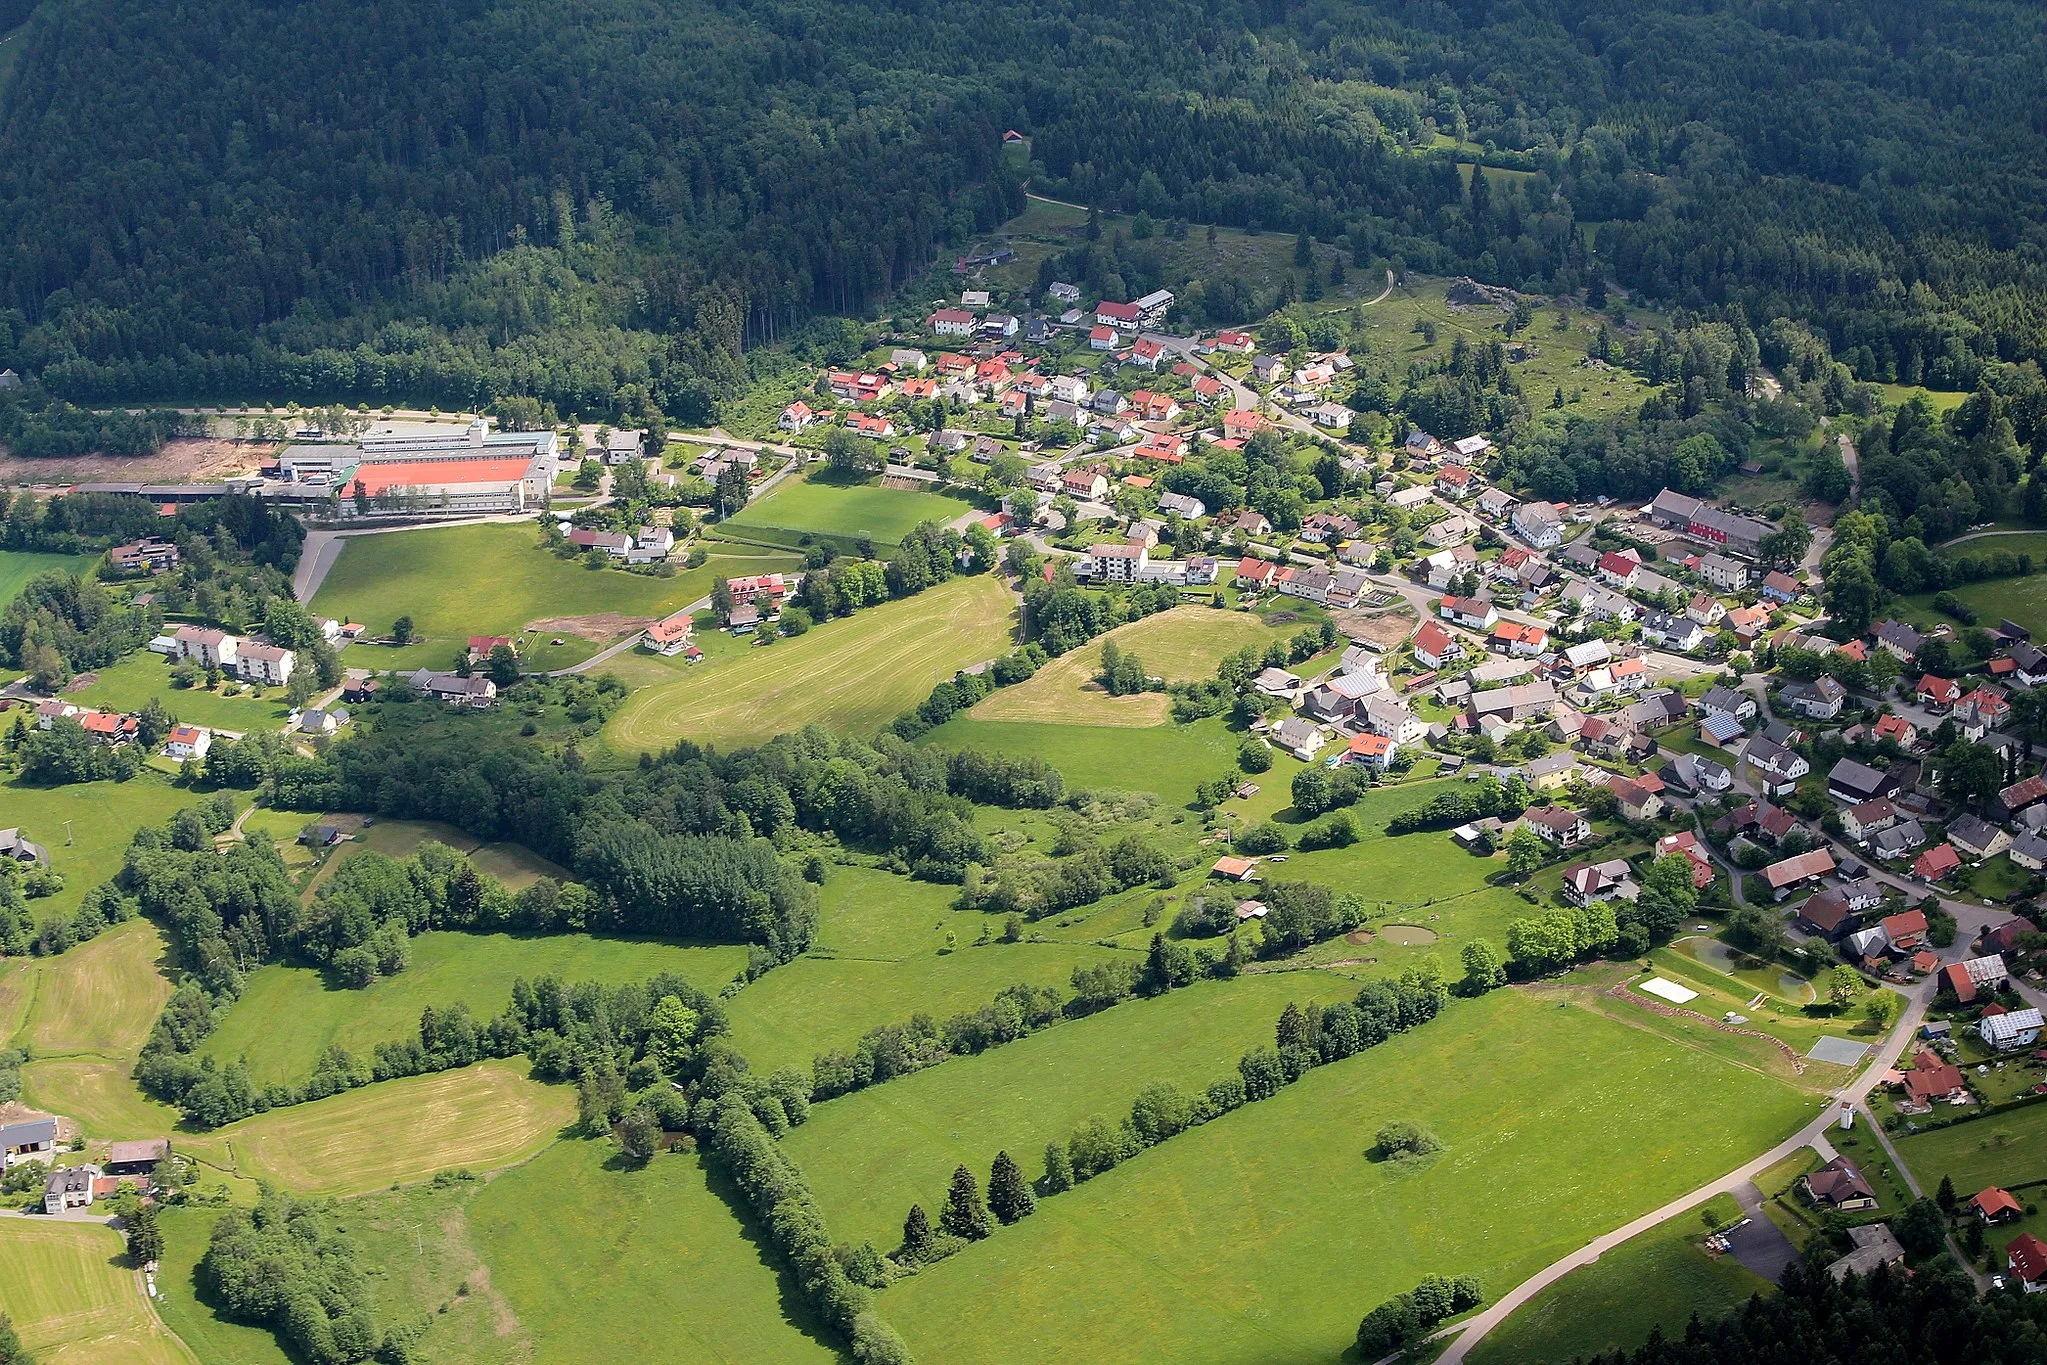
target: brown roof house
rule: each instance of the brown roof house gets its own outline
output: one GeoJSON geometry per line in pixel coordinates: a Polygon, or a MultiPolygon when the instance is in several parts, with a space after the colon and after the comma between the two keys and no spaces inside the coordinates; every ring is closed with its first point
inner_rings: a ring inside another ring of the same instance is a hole
{"type": "Polygon", "coordinates": [[[1837,1157],[1817,1168],[1801,1181],[1802,1190],[1811,1204],[1822,1209],[1849,1212],[1876,1208],[1877,1200],[1873,1190],[1855,1166],[1844,1157],[1837,1157]]]}

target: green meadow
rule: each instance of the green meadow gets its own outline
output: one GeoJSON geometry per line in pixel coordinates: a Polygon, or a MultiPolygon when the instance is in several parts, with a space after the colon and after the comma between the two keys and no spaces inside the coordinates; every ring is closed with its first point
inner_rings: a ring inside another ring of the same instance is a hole
{"type": "MultiPolygon", "coordinates": [[[[349,538],[310,605],[321,615],[361,622],[380,635],[400,616],[412,616],[417,642],[404,648],[358,643],[345,652],[349,665],[382,669],[445,666],[471,635],[518,636],[532,621],[612,615],[640,619],[663,616],[708,594],[714,578],[773,571],[793,566],[794,556],[752,552],[713,556],[704,566],[664,578],[586,567],[580,559],[562,559],[540,546],[536,524],[474,524],[349,538]]],[[[539,638],[539,649],[555,637],[574,638],[554,626],[539,638]]]]}
{"type": "Polygon", "coordinates": [[[836,1236],[893,1250],[912,1201],[934,1214],[942,1206],[952,1170],[962,1163],[982,1174],[998,1150],[1008,1150],[1033,1178],[1040,1173],[1045,1143],[1063,1139],[1092,1114],[1118,1120],[1144,1085],[1164,1079],[1190,1092],[1235,1071],[1237,1060],[1246,1050],[1271,1043],[1277,1018],[1288,1002],[1327,1004],[1356,994],[1357,982],[1327,972],[1250,975],[1233,981],[1199,983],[1155,999],[1131,1001],[1083,1019],[1057,1023],[1024,1039],[814,1106],[810,1121],[784,1139],[785,1148],[805,1171],[836,1236]]]}
{"type": "Polygon", "coordinates": [[[436,931],[411,939],[412,961],[405,971],[357,991],[329,984],[318,969],[273,963],[252,972],[243,993],[202,1050],[224,1061],[245,1057],[256,1084],[303,1079],[330,1046],[367,1057],[377,1044],[414,1035],[423,1010],[464,1003],[482,1021],[509,1005],[513,980],[550,975],[569,981],[596,980],[614,985],[672,971],[713,992],[745,965],[745,950],[737,946],[687,946],[661,942],[568,935],[537,937],[436,931]]]}
{"type": "MultiPolygon", "coordinates": [[[[93,555],[76,555],[14,550],[0,550],[0,608],[4,608],[31,578],[46,571],[58,570],[75,575],[86,571],[94,565],[98,557],[93,555]]],[[[0,54],[4,54],[6,47],[0,47],[0,54]]]]}
{"type": "MultiPolygon", "coordinates": [[[[1677,1338],[1693,1313],[1706,1320],[1734,1311],[1755,1294],[1770,1294],[1774,1287],[1730,1255],[1715,1257],[1704,1248],[1706,1225],[1700,1209],[1676,1216],[1572,1272],[1521,1307],[1476,1346],[1468,1358],[1475,1365],[1521,1365],[1525,1362],[1563,1362],[1611,1350],[1636,1348],[1659,1326],[1666,1338],[1677,1338]]],[[[1720,1195],[1704,1207],[1719,1227],[1736,1221],[1741,1213],[1731,1196],[1720,1195]]]]}
{"type": "Polygon", "coordinates": [[[93,684],[65,696],[75,704],[128,712],[139,711],[153,698],[160,699],[179,722],[240,732],[282,729],[292,708],[284,688],[270,688],[260,698],[245,692],[235,697],[201,689],[176,687],[170,676],[173,664],[164,657],[143,650],[97,672],[93,684]]]}
{"type": "MultiPolygon", "coordinates": [[[[1506,990],[1451,1004],[1437,1021],[1358,1056],[1314,1071],[1279,1095],[1189,1132],[1068,1193],[1043,1200],[1036,1215],[888,1290],[883,1310],[916,1351],[959,1361],[1043,1358],[1085,1341],[1091,1361],[1335,1360],[1347,1350],[1363,1312],[1430,1273],[1473,1273],[1495,1295],[1589,1238],[1743,1160],[1812,1116],[1812,1099],[1752,1071],[1695,1055],[1591,1013],[1506,990]],[[1377,1163],[1369,1154],[1379,1125],[1398,1118],[1429,1124],[1446,1150],[1416,1163],[1377,1163]]],[[[1142,1056],[1129,1060],[1134,1080],[1145,1076],[1142,1056]]]]}
{"type": "Polygon", "coordinates": [[[852,482],[822,471],[806,477],[792,476],[718,526],[718,534],[793,545],[805,534],[833,537],[844,543],[866,538],[884,554],[921,522],[948,523],[974,508],[962,499],[938,493],[881,487],[878,482],[852,482]]]}
{"type": "Polygon", "coordinates": [[[53,896],[30,902],[38,918],[77,909],[88,891],[120,870],[128,843],[139,826],[161,824],[182,807],[198,804],[199,798],[172,783],[165,775],[146,769],[127,782],[101,781],[52,787],[29,786],[17,778],[0,783],[0,827],[19,827],[25,836],[48,847],[52,869],[64,876],[64,889],[53,896]]]}

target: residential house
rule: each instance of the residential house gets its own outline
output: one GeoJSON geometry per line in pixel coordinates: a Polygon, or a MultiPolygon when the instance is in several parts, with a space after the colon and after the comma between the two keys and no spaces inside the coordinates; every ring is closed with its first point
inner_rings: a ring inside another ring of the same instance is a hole
{"type": "Polygon", "coordinates": [[[1837,891],[1823,891],[1808,898],[1799,908],[1796,923],[1803,932],[1831,943],[1836,943],[1859,926],[1859,917],[1848,903],[1846,897],[1837,891]]]}
{"type": "Polygon", "coordinates": [[[2009,656],[2014,664],[2013,678],[2024,687],[2035,687],[2047,683],[2047,651],[2043,651],[2028,642],[2021,642],[2012,647],[2009,656]]]}
{"type": "Polygon", "coordinates": [[[1368,733],[1352,736],[1342,756],[1345,762],[1362,763],[1382,772],[1388,768],[1399,746],[1393,739],[1376,734],[1368,733]]]}
{"type": "Polygon", "coordinates": [[[2008,850],[2012,862],[2019,867],[2035,872],[2047,871],[2047,839],[2037,833],[2028,831],[2014,838],[2008,850]]]}
{"type": "Polygon", "coordinates": [[[1986,1224],[1992,1225],[2018,1221],[2025,1212],[2019,1200],[2006,1190],[1992,1186],[1980,1192],[1968,1201],[1968,1207],[1986,1224]]]}
{"type": "Polygon", "coordinates": [[[1872,852],[1880,858],[1895,859],[1923,846],[1928,838],[1923,826],[1917,819],[1902,819],[1890,828],[1880,830],[1870,836],[1868,843],[1872,852]]]}
{"type": "Polygon", "coordinates": [[[1495,648],[1503,647],[1513,656],[1536,657],[1547,651],[1549,638],[1545,628],[1502,619],[1493,624],[1490,643],[1495,648]]]}
{"type": "Polygon", "coordinates": [[[108,552],[110,566],[118,572],[131,573],[146,571],[161,574],[178,565],[179,553],[175,543],[153,536],[146,536],[135,542],[114,547],[108,552]]]}
{"type": "Polygon", "coordinates": [[[1591,827],[1584,814],[1563,807],[1552,806],[1533,808],[1523,814],[1523,823],[1545,841],[1560,847],[1569,848],[1591,837],[1591,827]]]}
{"type": "Polygon", "coordinates": [[[1434,486],[1442,496],[1461,501],[1474,496],[1485,484],[1465,467],[1453,464],[1444,466],[1435,473],[1434,486]]]}
{"type": "Polygon", "coordinates": [[[1434,620],[1424,623],[1413,639],[1412,648],[1416,659],[1426,667],[1432,669],[1441,668],[1446,662],[1463,657],[1463,647],[1456,637],[1434,620]]]}
{"type": "Polygon", "coordinates": [[[1362,528],[1351,518],[1340,513],[1318,512],[1312,514],[1303,520],[1299,534],[1302,540],[1318,545],[1349,540],[1361,534],[1362,528]]]}
{"type": "Polygon", "coordinates": [[[1722,685],[1718,685],[1710,689],[1699,698],[1697,705],[1703,714],[1724,714],[1741,721],[1753,720],[1758,711],[1758,705],[1752,694],[1722,685]]]}
{"type": "Polygon", "coordinates": [[[978,326],[978,319],[974,314],[963,309],[949,308],[936,311],[926,319],[926,325],[938,336],[971,337],[978,326]]]}
{"type": "Polygon", "coordinates": [[[1946,838],[1961,854],[1974,861],[1981,862],[2009,849],[2014,841],[2008,831],[1972,815],[1963,814],[1950,821],[1946,831],[1946,838]]]}
{"type": "Polygon", "coordinates": [[[1859,843],[1867,840],[1877,833],[1892,827],[1897,823],[1897,812],[1892,802],[1886,799],[1876,798],[1855,803],[1842,812],[1842,827],[1846,837],[1859,843]]]}
{"type": "Polygon", "coordinates": [[[1602,581],[1617,589],[1626,590],[1633,587],[1642,569],[1642,564],[1632,551],[1624,552],[1608,552],[1602,555],[1597,564],[1597,571],[1602,581]]]}
{"type": "Polygon", "coordinates": [[[1499,619],[1497,612],[1492,603],[1483,599],[1446,596],[1438,604],[1439,616],[1452,621],[1458,625],[1473,630],[1490,630],[1499,619]]]}
{"type": "Polygon", "coordinates": [[[1802,885],[1831,874],[1837,869],[1830,851],[1822,848],[1795,855],[1766,866],[1758,875],[1770,890],[1774,900],[1781,901],[1802,885]]]}
{"type": "Polygon", "coordinates": [[[177,647],[177,659],[230,672],[236,663],[241,642],[237,637],[217,629],[187,625],[178,627],[172,637],[177,647]]]}
{"type": "Polygon", "coordinates": [[[1297,597],[1320,604],[1326,603],[1329,589],[1333,581],[1333,572],[1324,566],[1295,566],[1282,569],[1273,583],[1280,593],[1297,597]]]}
{"type": "Polygon", "coordinates": [[[1237,566],[1234,581],[1238,586],[1260,589],[1270,586],[1280,567],[1271,562],[1247,556],[1240,560],[1237,566]]]}
{"type": "Polygon", "coordinates": [[[1948,679],[1931,674],[1922,675],[1915,696],[1923,707],[1937,715],[1945,715],[1952,711],[1962,694],[1959,685],[1948,679]]]}
{"type": "Polygon", "coordinates": [[[1300,411],[1317,426],[1336,431],[1347,431],[1354,415],[1351,409],[1341,404],[1322,402],[1308,406],[1300,411]]]}
{"type": "Polygon", "coordinates": [[[237,674],[246,681],[271,686],[286,686],[296,665],[296,658],[293,651],[264,643],[245,641],[240,646],[236,663],[237,674]]]}
{"type": "Polygon", "coordinates": [[[1167,353],[1162,343],[1147,338],[1140,338],[1132,344],[1129,357],[1130,362],[1155,372],[1167,353]]]}
{"type": "Polygon", "coordinates": [[[74,1209],[89,1208],[100,1193],[112,1193],[111,1189],[101,1189],[102,1172],[98,1166],[80,1165],[52,1172],[45,1180],[43,1208],[46,1214],[58,1214],[74,1209]]]}
{"type": "Polygon", "coordinates": [[[1580,761],[1569,752],[1557,752],[1529,762],[1522,767],[1523,778],[1534,791],[1543,792],[1559,789],[1578,777],[1583,770],[1580,761]]]}
{"type": "Polygon", "coordinates": [[[1262,514],[1250,509],[1244,509],[1230,522],[1229,528],[1254,537],[1263,537],[1271,534],[1272,528],[1271,523],[1262,514]]]}
{"type": "Polygon", "coordinates": [[[1432,499],[1432,493],[1428,485],[1415,485],[1397,489],[1387,495],[1386,500],[1392,505],[1410,511],[1428,504],[1432,499]]]}
{"type": "Polygon", "coordinates": [[[1269,737],[1275,745],[1293,754],[1303,761],[1312,761],[1325,739],[1324,732],[1316,725],[1302,717],[1290,716],[1283,719],[1271,728],[1269,737]]]}
{"type": "Polygon", "coordinates": [[[1635,900],[1640,890],[1632,881],[1630,867],[1624,859],[1612,859],[1597,863],[1581,863],[1568,868],[1563,875],[1562,889],[1567,899],[1581,906],[1615,898],[1635,900]]]}
{"type": "Polygon", "coordinates": [[[1894,620],[1887,620],[1877,625],[1871,632],[1871,636],[1879,647],[1890,653],[1901,661],[1908,662],[1917,655],[1926,637],[1909,624],[1894,620]]]}
{"type": "Polygon", "coordinates": [[[1161,495],[1158,504],[1158,509],[1162,512],[1174,514],[1186,520],[1198,519],[1206,515],[1207,509],[1205,505],[1200,499],[1184,494],[1169,492],[1161,495]]]}
{"type": "Polygon", "coordinates": [[[1359,721],[1369,730],[1392,740],[1398,745],[1416,744],[1427,733],[1428,725],[1405,705],[1389,695],[1372,695],[1363,700],[1356,714],[1359,721]]]}
{"type": "Polygon", "coordinates": [[[1749,575],[1749,568],[1741,562],[1713,552],[1709,552],[1700,557],[1698,572],[1708,583],[1724,592],[1739,592],[1747,586],[1749,575]]]}
{"type": "Polygon", "coordinates": [[[1479,460],[1494,448],[1490,439],[1482,435],[1474,435],[1452,441],[1449,451],[1450,457],[1467,463],[1479,460]]]}
{"type": "Polygon", "coordinates": [[[1453,514],[1429,526],[1423,533],[1423,541],[1431,546],[1444,547],[1463,543],[1475,536],[1479,529],[1474,521],[1460,514],[1453,514]]]}
{"type": "Polygon", "coordinates": [[[2029,1293],[2047,1291],[2047,1245],[2032,1233],[2021,1233],[2007,1245],[2005,1255],[2008,1273],[2029,1293]]]}
{"type": "Polygon", "coordinates": [[[1245,882],[1258,879],[1254,860],[1226,856],[1216,860],[1211,869],[1211,876],[1239,882],[1245,882]]]}
{"type": "Polygon", "coordinates": [[[1517,724],[1547,716],[1556,704],[1557,694],[1553,685],[1545,680],[1474,693],[1470,702],[1472,714],[1481,722],[1491,716],[1510,723],[1517,724]]]}
{"type": "Polygon", "coordinates": [[[691,648],[692,614],[687,609],[676,612],[648,626],[642,638],[651,650],[665,657],[674,657],[691,648]]]}
{"type": "Polygon", "coordinates": [[[1789,575],[1780,571],[1772,571],[1765,575],[1761,590],[1764,597],[1780,604],[1790,604],[1805,594],[1805,587],[1789,575]]]}
{"type": "Polygon", "coordinates": [[[1148,550],[1144,544],[1105,543],[1092,546],[1087,554],[1074,562],[1076,576],[1108,582],[1128,584],[1136,582],[1148,559],[1148,550]]]}
{"type": "Polygon", "coordinates": [[[212,741],[211,732],[203,728],[180,724],[171,729],[163,750],[165,756],[174,760],[201,759],[209,749],[212,741]]]}
{"type": "Polygon", "coordinates": [[[1853,1247],[1850,1252],[1827,1265],[1826,1272],[1835,1283],[1843,1283],[1849,1276],[1866,1277],[1882,1266],[1902,1265],[1906,1252],[1886,1223],[1856,1225],[1846,1230],[1853,1247]]]}
{"type": "Polygon", "coordinates": [[[1135,303],[1123,303],[1104,300],[1096,305],[1095,320],[1098,325],[1125,331],[1135,331],[1140,324],[1142,311],[1135,303]]]}
{"type": "Polygon", "coordinates": [[[1703,627],[1688,615],[1675,615],[1657,610],[1648,612],[1642,623],[1643,639],[1649,643],[1681,653],[1690,653],[1703,646],[1707,638],[1703,627]]]}
{"type": "Polygon", "coordinates": [[[1731,790],[1733,775],[1727,766],[1696,754],[1682,752],[1675,755],[1662,771],[1662,775],[1668,783],[1687,795],[1709,795],[1731,790]]]}
{"type": "Polygon", "coordinates": [[[465,705],[480,709],[495,705],[497,690],[491,679],[480,674],[464,677],[458,674],[419,669],[407,679],[410,685],[416,690],[452,705],[465,705]]]}
{"type": "Polygon", "coordinates": [[[1988,1008],[1976,1025],[1979,1035],[1987,1045],[1999,1051],[2008,1051],[2032,1046],[2038,1041],[2043,1022],[2041,1010],[2029,1007],[1992,1014],[1988,1008]]]}
{"type": "Polygon", "coordinates": [[[1808,719],[1829,720],[1838,717],[1847,695],[1844,687],[1830,675],[1822,675],[1812,682],[1792,682],[1780,691],[1779,698],[1792,712],[1808,719]]]}
{"type": "Polygon", "coordinates": [[[1694,887],[1702,890],[1713,882],[1716,876],[1712,864],[1694,833],[1688,829],[1659,837],[1652,850],[1655,860],[1670,856],[1682,856],[1691,866],[1691,878],[1694,887]]]}
{"type": "Polygon", "coordinates": [[[1562,541],[1562,520],[1552,503],[1531,501],[1520,504],[1512,513],[1510,523],[1515,532],[1531,545],[1539,549],[1552,548],[1562,541]]]}
{"type": "Polygon", "coordinates": [[[1960,868],[1962,860],[1958,851],[1949,843],[1941,843],[1925,850],[1914,862],[1912,868],[1913,875],[1930,883],[1941,881],[1960,868]]]}
{"type": "Polygon", "coordinates": [[[1488,487],[1479,495],[1475,506],[1480,515],[1492,520],[1498,520],[1507,516],[1519,506],[1517,500],[1504,490],[1496,487],[1488,487]]]}
{"type": "Polygon", "coordinates": [[[1808,1201],[1818,1208],[1829,1211],[1852,1212],[1876,1208],[1878,1203],[1875,1193],[1856,1167],[1844,1157],[1836,1157],[1817,1168],[1801,1180],[1800,1186],[1808,1201]]]}
{"type": "Polygon", "coordinates": [[[1704,628],[1710,629],[1719,624],[1727,616],[1727,609],[1719,599],[1703,593],[1696,593],[1689,601],[1685,615],[1704,628]]]}
{"type": "Polygon", "coordinates": [[[1886,714],[1879,717],[1872,730],[1873,737],[1880,741],[1887,739],[1894,741],[1904,748],[1911,748],[1918,742],[1919,731],[1909,720],[1894,714],[1886,714]]]}

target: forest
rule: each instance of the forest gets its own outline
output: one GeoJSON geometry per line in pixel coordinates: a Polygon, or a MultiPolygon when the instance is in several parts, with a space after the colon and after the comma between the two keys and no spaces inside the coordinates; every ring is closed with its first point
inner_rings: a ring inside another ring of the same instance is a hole
{"type": "MultiPolygon", "coordinates": [[[[1732,0],[1563,0],[1334,3],[1322,0],[1173,0],[971,8],[744,0],[721,6],[602,0],[569,16],[533,0],[149,6],[138,0],[44,0],[0,101],[0,359],[72,402],[220,396],[478,405],[514,395],[593,415],[645,410],[701,421],[779,352],[761,343],[828,344],[814,318],[924,304],[902,288],[1022,207],[1022,189],[1171,220],[1310,234],[1366,263],[1472,276],[1542,292],[1602,291],[1609,280],[1665,305],[1811,323],[1859,380],[1973,390],[1986,364],[2039,358],[2047,343],[2042,244],[2047,190],[2041,10],[2014,0],[1732,0]],[[1471,194],[1458,159],[1524,173],[1471,194]],[[1004,164],[1003,129],[1029,137],[1028,166],[1004,164]]],[[[1245,304],[1220,280],[1212,296],[1238,316],[1245,304]]]]}

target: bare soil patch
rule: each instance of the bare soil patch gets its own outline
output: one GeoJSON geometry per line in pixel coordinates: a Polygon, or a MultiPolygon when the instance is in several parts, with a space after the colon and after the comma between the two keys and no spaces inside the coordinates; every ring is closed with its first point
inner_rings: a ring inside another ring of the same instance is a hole
{"type": "Polygon", "coordinates": [[[642,616],[628,616],[616,613],[600,613],[589,615],[542,618],[529,623],[526,629],[544,633],[573,634],[590,641],[604,643],[630,632],[640,630],[654,623],[657,618],[642,616]]]}
{"type": "Polygon", "coordinates": [[[1372,931],[1363,929],[1351,931],[1345,935],[1345,941],[1354,945],[1362,946],[1371,943],[1376,938],[1372,931]]]}
{"type": "Polygon", "coordinates": [[[23,484],[42,487],[54,487],[83,482],[143,482],[154,483],[203,482],[233,474],[251,472],[272,459],[278,447],[209,437],[174,438],[153,456],[130,457],[97,455],[52,459],[31,459],[0,451],[0,485],[23,484]]]}
{"type": "Polygon", "coordinates": [[[1377,648],[1382,651],[1389,651],[1403,642],[1417,629],[1418,619],[1405,605],[1397,609],[1374,615],[1351,611],[1333,613],[1333,619],[1339,631],[1351,639],[1377,648]]]}

